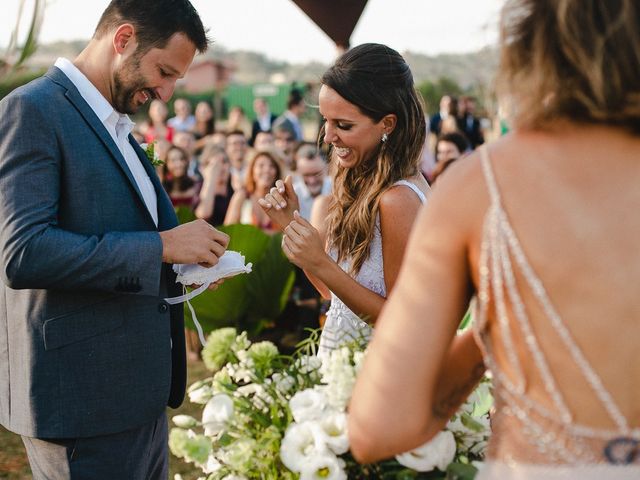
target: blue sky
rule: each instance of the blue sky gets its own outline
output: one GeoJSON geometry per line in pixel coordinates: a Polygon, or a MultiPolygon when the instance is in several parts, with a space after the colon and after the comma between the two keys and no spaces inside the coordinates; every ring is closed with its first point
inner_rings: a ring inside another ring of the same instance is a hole
{"type": "MultiPolygon", "coordinates": [[[[406,50],[428,54],[468,52],[496,42],[498,13],[504,0],[370,0],[351,38],[352,45],[368,42],[384,43],[402,52],[406,50]]],[[[296,62],[315,60],[329,63],[336,57],[333,42],[290,0],[192,0],[215,42],[229,49],[245,49],[263,52],[271,58],[296,62]]],[[[48,0],[41,39],[45,43],[57,40],[88,39],[109,0],[48,0]]],[[[2,0],[4,10],[0,20],[0,45],[7,45],[16,17],[20,0],[2,0]]],[[[26,0],[25,10],[30,11],[34,0],[26,0]]],[[[20,29],[25,32],[26,24],[20,29]]]]}

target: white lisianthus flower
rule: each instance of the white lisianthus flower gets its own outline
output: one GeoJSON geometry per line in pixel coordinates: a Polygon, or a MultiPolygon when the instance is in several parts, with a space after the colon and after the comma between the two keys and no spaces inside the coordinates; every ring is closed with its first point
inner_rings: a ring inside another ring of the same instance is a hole
{"type": "Polygon", "coordinates": [[[289,425],[282,440],[280,448],[280,457],[284,465],[293,472],[300,473],[305,464],[313,457],[323,454],[327,452],[323,445],[318,444],[317,437],[314,433],[313,428],[310,422],[294,423],[289,425]]]}
{"type": "Polygon", "coordinates": [[[317,419],[321,417],[327,405],[327,399],[323,392],[319,389],[306,389],[296,393],[288,403],[295,421],[300,422],[317,419]]]}
{"type": "Polygon", "coordinates": [[[420,472],[425,472],[432,471],[435,467],[444,472],[455,457],[456,449],[456,443],[453,433],[449,431],[440,431],[432,440],[413,450],[395,457],[398,462],[404,466],[420,472]]]}
{"type": "Polygon", "coordinates": [[[233,401],[228,395],[222,394],[217,394],[206,405],[203,412],[202,422],[205,431],[205,435],[209,436],[213,436],[223,430],[226,424],[233,416],[234,411],[233,406],[233,401]]]}
{"type": "Polygon", "coordinates": [[[334,454],[339,455],[346,453],[349,449],[349,445],[347,433],[347,415],[342,412],[330,411],[318,420],[311,422],[312,428],[317,440],[318,444],[325,444],[334,454]]]}
{"type": "Polygon", "coordinates": [[[178,427],[187,429],[192,428],[198,425],[198,423],[196,419],[188,415],[177,415],[172,417],[173,423],[178,427]]]}
{"type": "Polygon", "coordinates": [[[321,454],[310,458],[304,465],[300,473],[300,480],[346,480],[347,476],[344,470],[344,462],[336,457],[335,455],[327,454],[321,454]]]}
{"type": "Polygon", "coordinates": [[[231,474],[224,477],[222,480],[247,480],[247,478],[243,476],[231,474]]]}
{"type": "Polygon", "coordinates": [[[183,480],[183,477],[179,474],[175,474],[173,480],[183,480]]]}

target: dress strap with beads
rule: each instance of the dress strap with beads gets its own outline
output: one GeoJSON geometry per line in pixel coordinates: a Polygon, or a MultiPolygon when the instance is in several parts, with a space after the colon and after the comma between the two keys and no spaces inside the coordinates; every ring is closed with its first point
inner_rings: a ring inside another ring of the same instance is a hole
{"type": "MultiPolygon", "coordinates": [[[[483,351],[486,363],[494,375],[497,405],[502,406],[497,412],[496,428],[500,431],[500,426],[522,429],[522,441],[528,447],[534,447],[529,458],[534,463],[582,464],[599,463],[632,463],[638,460],[635,453],[618,458],[614,448],[626,442],[627,450],[637,451],[640,439],[640,430],[630,428],[627,420],[576,342],[552,303],[541,281],[529,263],[505,212],[486,146],[481,146],[480,159],[490,198],[490,204],[485,217],[480,255],[479,290],[476,305],[475,335],[483,351]],[[516,271],[524,282],[577,367],[576,371],[583,376],[595,397],[610,418],[614,427],[607,429],[600,429],[576,423],[533,328],[516,280],[516,271]],[[521,356],[514,346],[514,328],[518,330],[524,340],[528,355],[543,382],[553,408],[547,407],[527,394],[527,378],[522,367],[521,356]],[[487,326],[487,313],[492,299],[500,342],[511,370],[509,374],[499,367],[494,354],[487,326]],[[500,417],[512,417],[501,422],[500,417]]],[[[516,451],[502,460],[520,461],[516,451]]]]}

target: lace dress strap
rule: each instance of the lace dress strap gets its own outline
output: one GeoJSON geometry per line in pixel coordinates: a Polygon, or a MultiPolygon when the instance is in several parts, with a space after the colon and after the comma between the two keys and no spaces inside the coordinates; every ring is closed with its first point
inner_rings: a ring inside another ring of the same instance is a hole
{"type": "Polygon", "coordinates": [[[419,198],[422,204],[426,204],[426,197],[424,193],[414,184],[413,183],[408,181],[409,180],[399,180],[393,184],[393,186],[402,185],[406,186],[413,190],[419,198]]]}

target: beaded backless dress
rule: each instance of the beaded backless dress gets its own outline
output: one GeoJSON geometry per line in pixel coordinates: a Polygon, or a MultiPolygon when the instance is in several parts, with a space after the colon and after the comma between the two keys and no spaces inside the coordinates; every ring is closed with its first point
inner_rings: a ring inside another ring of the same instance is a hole
{"type": "MultiPolygon", "coordinates": [[[[353,312],[332,292],[331,297],[331,304],[327,314],[320,340],[318,356],[322,357],[327,355],[332,350],[345,343],[356,341],[365,343],[369,341],[372,331],[372,327],[362,320],[353,312]]],[[[355,278],[358,283],[381,296],[386,297],[386,292],[383,263],[382,240],[380,226],[380,218],[378,213],[375,224],[373,237],[371,242],[369,256],[365,261],[355,278]]],[[[414,184],[405,180],[401,180],[393,184],[407,186],[413,190],[424,205],[426,200],[424,193],[414,184]]],[[[348,259],[340,264],[341,269],[348,272],[350,263],[348,259]]],[[[332,251],[331,255],[335,261],[336,256],[332,251]]]]}
{"type": "Polygon", "coordinates": [[[551,302],[544,286],[531,267],[503,208],[486,147],[480,148],[482,166],[491,202],[485,218],[481,247],[479,275],[479,291],[475,304],[475,337],[483,351],[485,362],[494,378],[495,412],[492,416],[493,435],[488,450],[488,460],[476,479],[582,479],[605,480],[640,479],[640,428],[631,426],[593,368],[589,363],[551,302]],[[536,336],[522,298],[523,289],[529,289],[544,315],[572,359],[576,374],[583,376],[590,388],[583,393],[601,406],[611,420],[611,428],[603,429],[577,423],[558,385],[552,369],[540,347],[541,339],[536,336]],[[531,360],[538,376],[543,381],[551,408],[530,395],[520,356],[514,347],[515,332],[525,340],[527,358],[531,360]],[[491,301],[496,320],[491,328],[498,329],[501,350],[506,354],[499,365],[487,326],[487,313],[491,301]],[[509,364],[509,373],[500,365],[509,364]]]}

